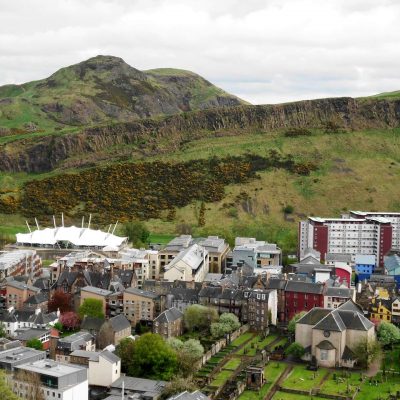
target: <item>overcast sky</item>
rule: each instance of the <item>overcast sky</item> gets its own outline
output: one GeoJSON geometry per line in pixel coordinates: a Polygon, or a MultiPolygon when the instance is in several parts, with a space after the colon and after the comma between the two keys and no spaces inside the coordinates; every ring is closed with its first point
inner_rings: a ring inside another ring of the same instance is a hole
{"type": "Polygon", "coordinates": [[[359,96],[400,89],[400,1],[396,0],[37,0],[0,0],[0,84],[25,82],[46,77],[59,68],[76,63],[99,54],[115,55],[123,58],[129,64],[139,69],[172,67],[192,70],[226,90],[252,103],[272,103],[332,96],[359,96]]]}

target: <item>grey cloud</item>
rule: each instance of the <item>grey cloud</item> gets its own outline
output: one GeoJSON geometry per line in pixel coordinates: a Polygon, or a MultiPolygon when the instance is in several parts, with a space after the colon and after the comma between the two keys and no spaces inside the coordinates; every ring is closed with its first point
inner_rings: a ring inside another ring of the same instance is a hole
{"type": "Polygon", "coordinates": [[[99,54],[108,54],[119,56],[136,68],[176,67],[193,70],[221,87],[254,103],[280,102],[298,99],[344,95],[355,96],[400,89],[400,31],[398,24],[400,13],[400,3],[393,0],[374,1],[368,0],[248,0],[60,0],[56,2],[49,0],[15,0],[1,4],[0,21],[0,84],[19,83],[48,76],[59,68],[99,54]]]}

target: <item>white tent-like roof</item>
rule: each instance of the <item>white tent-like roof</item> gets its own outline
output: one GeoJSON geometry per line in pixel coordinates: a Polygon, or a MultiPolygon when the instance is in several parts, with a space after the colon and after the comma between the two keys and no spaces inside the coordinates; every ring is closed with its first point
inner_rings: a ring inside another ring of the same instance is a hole
{"type": "Polygon", "coordinates": [[[17,244],[28,244],[34,246],[56,246],[57,242],[69,242],[72,247],[93,247],[102,248],[108,246],[115,248],[119,248],[128,242],[126,237],[121,237],[99,230],[95,230],[88,228],[80,228],[73,226],[70,227],[63,227],[39,229],[26,234],[20,233],[16,234],[17,244]]]}

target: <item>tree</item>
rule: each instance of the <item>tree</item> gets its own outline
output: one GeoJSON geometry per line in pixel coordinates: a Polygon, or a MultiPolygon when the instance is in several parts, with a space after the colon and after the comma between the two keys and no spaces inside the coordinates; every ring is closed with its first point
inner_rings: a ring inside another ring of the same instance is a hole
{"type": "Polygon", "coordinates": [[[177,356],[175,352],[160,335],[151,333],[146,333],[134,342],[130,365],[128,367],[128,374],[132,376],[148,378],[152,379],[169,380],[173,377],[177,370],[178,363],[177,356]]]}
{"type": "Polygon", "coordinates": [[[26,347],[29,347],[38,350],[43,350],[43,344],[39,339],[35,338],[33,339],[31,339],[26,342],[26,347]]]}
{"type": "Polygon", "coordinates": [[[4,372],[0,370],[0,387],[1,399],[4,400],[21,400],[18,396],[14,394],[11,388],[8,384],[6,380],[6,377],[4,372]]]}
{"type": "Polygon", "coordinates": [[[1,321],[0,323],[0,337],[6,337],[7,334],[5,326],[1,321]]]}
{"type": "Polygon", "coordinates": [[[98,348],[103,349],[114,342],[114,331],[113,331],[111,323],[108,321],[102,325],[98,334],[97,338],[98,348]]]}
{"type": "Polygon", "coordinates": [[[198,221],[198,226],[201,227],[205,225],[205,204],[203,201],[200,206],[198,221]]]}
{"type": "Polygon", "coordinates": [[[133,355],[135,341],[129,338],[124,338],[126,339],[121,340],[117,346],[116,349],[116,353],[121,359],[121,370],[126,373],[127,373],[132,363],[132,353],[133,355]]]}
{"type": "Polygon", "coordinates": [[[229,330],[228,333],[230,333],[234,331],[240,327],[241,325],[238,318],[235,314],[231,313],[222,313],[220,317],[219,322],[227,326],[229,330]]]}
{"type": "Polygon", "coordinates": [[[60,319],[59,319],[62,326],[68,330],[74,330],[80,327],[80,321],[79,317],[75,312],[71,311],[61,314],[60,319]]]}
{"type": "Polygon", "coordinates": [[[161,397],[163,399],[168,399],[173,395],[187,391],[189,392],[193,392],[198,389],[193,381],[189,378],[180,377],[176,377],[171,380],[171,381],[167,383],[162,392],[161,397]]]}
{"type": "Polygon", "coordinates": [[[48,311],[50,312],[54,312],[60,310],[61,313],[67,312],[72,310],[72,295],[68,293],[66,293],[61,290],[56,290],[48,303],[48,311]]]}
{"type": "Polygon", "coordinates": [[[150,233],[146,226],[142,221],[134,221],[128,222],[123,225],[123,234],[128,237],[130,242],[136,247],[141,247],[147,244],[150,233]]]}
{"type": "Polygon", "coordinates": [[[296,358],[299,359],[304,355],[305,351],[304,347],[300,344],[296,342],[290,344],[288,348],[286,349],[285,354],[287,355],[291,355],[296,358]]]}
{"type": "Polygon", "coordinates": [[[353,351],[358,361],[359,365],[367,369],[373,361],[379,356],[381,350],[378,342],[374,340],[375,341],[367,341],[366,339],[362,339],[354,348],[353,351]]]}
{"type": "Polygon", "coordinates": [[[179,372],[184,376],[188,376],[193,373],[196,368],[196,363],[204,353],[204,348],[201,344],[199,340],[194,339],[190,339],[184,342],[176,338],[170,338],[167,342],[176,353],[178,358],[179,372]]]}
{"type": "Polygon", "coordinates": [[[301,311],[303,312],[298,313],[295,315],[293,317],[290,321],[288,325],[288,332],[294,334],[295,332],[296,325],[297,321],[301,319],[306,313],[306,311],[301,311]]]}
{"type": "Polygon", "coordinates": [[[42,383],[39,374],[21,369],[17,371],[17,372],[15,377],[17,381],[23,382],[29,385],[29,388],[25,395],[25,399],[30,400],[45,400],[45,396],[42,387],[42,383]]]}
{"type": "Polygon", "coordinates": [[[103,307],[103,303],[101,300],[92,298],[88,298],[83,300],[83,302],[79,308],[78,313],[80,318],[82,319],[86,316],[88,316],[102,319],[104,318],[103,307]]]}
{"type": "Polygon", "coordinates": [[[214,338],[218,339],[222,337],[226,334],[228,333],[227,326],[227,325],[217,322],[216,323],[212,323],[210,329],[211,334],[214,338]]]}
{"type": "Polygon", "coordinates": [[[400,341],[400,329],[391,323],[387,322],[382,322],[379,326],[377,332],[379,341],[385,346],[389,345],[394,346],[392,345],[400,341]]]}
{"type": "Polygon", "coordinates": [[[190,306],[185,310],[184,315],[184,321],[186,328],[190,331],[194,331],[205,332],[209,331],[211,324],[218,321],[218,314],[216,310],[211,308],[196,304],[190,306]]]}

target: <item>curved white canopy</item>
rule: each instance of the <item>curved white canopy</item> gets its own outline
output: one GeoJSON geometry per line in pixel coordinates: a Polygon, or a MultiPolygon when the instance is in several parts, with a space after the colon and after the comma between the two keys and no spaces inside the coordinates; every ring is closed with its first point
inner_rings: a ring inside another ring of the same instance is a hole
{"type": "Polygon", "coordinates": [[[16,236],[18,244],[45,245],[54,245],[58,242],[70,242],[73,246],[80,247],[103,247],[110,246],[114,248],[119,248],[128,241],[126,237],[121,237],[99,230],[95,230],[88,228],[80,228],[73,226],[69,227],[47,228],[33,231],[33,232],[24,234],[19,232],[16,236]]]}

